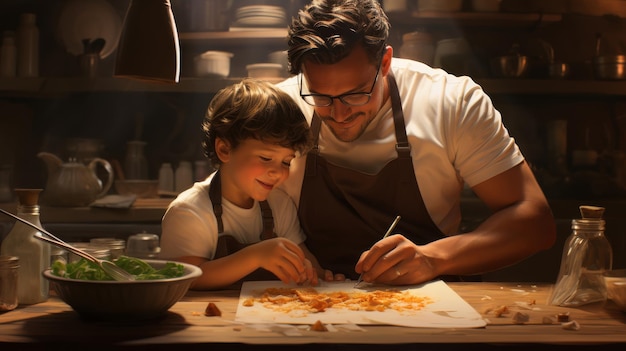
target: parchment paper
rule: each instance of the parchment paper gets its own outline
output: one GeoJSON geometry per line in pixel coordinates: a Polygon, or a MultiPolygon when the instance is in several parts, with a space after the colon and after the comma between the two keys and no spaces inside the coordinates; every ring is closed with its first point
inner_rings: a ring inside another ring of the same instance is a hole
{"type": "Polygon", "coordinates": [[[329,308],[322,312],[316,313],[308,313],[296,312],[290,313],[275,311],[265,307],[259,302],[249,307],[243,305],[243,301],[270,287],[297,287],[293,285],[286,285],[278,281],[249,281],[243,283],[236,313],[236,321],[246,323],[275,323],[298,324],[312,324],[319,320],[326,324],[394,325],[410,327],[443,328],[473,328],[484,327],[486,323],[478,312],[465,301],[443,281],[438,280],[433,282],[412,286],[397,287],[363,284],[356,290],[353,281],[341,282],[322,282],[314,288],[320,292],[346,291],[346,292],[391,289],[409,292],[416,295],[430,298],[434,302],[419,310],[415,311],[398,311],[389,309],[381,312],[377,311],[354,311],[343,309],[329,308]]]}

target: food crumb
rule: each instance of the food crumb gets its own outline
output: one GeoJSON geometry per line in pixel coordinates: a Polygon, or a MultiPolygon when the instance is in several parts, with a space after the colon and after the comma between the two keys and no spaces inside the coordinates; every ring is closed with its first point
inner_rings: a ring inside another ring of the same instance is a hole
{"type": "Polygon", "coordinates": [[[509,313],[509,310],[507,306],[505,304],[494,309],[489,309],[485,312],[488,314],[492,312],[495,317],[501,317],[505,314],[509,313]]]}
{"type": "Polygon", "coordinates": [[[218,307],[212,302],[210,302],[207,306],[205,312],[205,316],[221,316],[222,314],[218,307]]]}
{"type": "Polygon", "coordinates": [[[249,298],[245,299],[242,303],[242,305],[246,307],[250,307],[254,305],[254,298],[249,298]]]}
{"type": "Polygon", "coordinates": [[[512,318],[514,323],[517,324],[523,324],[529,321],[530,318],[528,314],[520,312],[516,312],[513,316],[512,318]]]}
{"type": "Polygon", "coordinates": [[[191,314],[193,316],[200,316],[201,314],[201,313],[196,311],[192,311],[191,314]]]}
{"type": "Polygon", "coordinates": [[[574,320],[572,320],[572,321],[564,323],[562,323],[562,328],[565,330],[572,330],[576,331],[580,329],[580,326],[578,322],[574,320]]]}
{"type": "Polygon", "coordinates": [[[328,331],[328,330],[320,320],[318,320],[311,326],[310,330],[315,331],[328,331]]]}

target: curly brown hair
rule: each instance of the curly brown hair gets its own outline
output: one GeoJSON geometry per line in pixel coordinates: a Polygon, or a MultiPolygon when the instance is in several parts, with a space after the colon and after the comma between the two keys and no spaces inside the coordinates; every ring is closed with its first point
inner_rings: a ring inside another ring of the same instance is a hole
{"type": "Polygon", "coordinates": [[[305,61],[310,59],[322,64],[333,64],[348,56],[354,47],[359,44],[363,45],[372,64],[376,64],[381,58],[389,36],[390,24],[386,15],[377,0],[313,0],[310,4],[301,9],[293,19],[288,32],[288,56],[291,74],[299,74],[305,61]]]}
{"type": "Polygon", "coordinates": [[[219,91],[211,101],[202,124],[203,136],[202,144],[205,155],[211,162],[213,166],[219,166],[221,162],[215,153],[215,140],[219,138],[229,143],[232,149],[236,149],[241,141],[251,138],[271,143],[292,149],[303,154],[311,147],[312,139],[308,123],[300,109],[289,95],[267,82],[248,78],[219,91]]]}

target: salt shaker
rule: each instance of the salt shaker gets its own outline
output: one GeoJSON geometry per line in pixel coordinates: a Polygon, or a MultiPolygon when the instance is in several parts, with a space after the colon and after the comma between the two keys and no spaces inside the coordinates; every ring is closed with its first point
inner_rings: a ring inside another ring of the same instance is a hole
{"type": "Polygon", "coordinates": [[[170,162],[166,162],[161,165],[159,172],[159,190],[172,192],[174,189],[174,172],[170,162]]]}
{"type": "Polygon", "coordinates": [[[579,206],[582,218],[572,220],[572,233],[565,242],[559,274],[553,291],[550,297],[549,303],[554,305],[567,306],[577,306],[606,300],[607,295],[602,273],[612,268],[612,248],[604,234],[605,222],[602,218],[605,208],[592,206],[579,206]]]}

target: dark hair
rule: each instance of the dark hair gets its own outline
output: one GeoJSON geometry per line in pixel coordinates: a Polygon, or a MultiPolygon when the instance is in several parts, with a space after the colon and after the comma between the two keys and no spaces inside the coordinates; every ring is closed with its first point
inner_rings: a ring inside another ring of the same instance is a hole
{"type": "Polygon", "coordinates": [[[202,144],[205,155],[215,167],[222,163],[215,153],[215,139],[219,138],[229,143],[233,149],[237,148],[241,141],[251,138],[272,143],[304,153],[310,148],[312,141],[308,123],[300,109],[290,96],[270,83],[264,81],[252,79],[245,79],[240,82],[220,90],[211,101],[202,124],[202,129],[204,133],[202,144]]]}
{"type": "Polygon", "coordinates": [[[382,56],[389,34],[390,25],[387,17],[377,0],[314,0],[300,11],[293,19],[288,31],[288,56],[290,64],[290,73],[297,74],[301,72],[303,63],[309,59],[322,64],[333,64],[348,56],[354,47],[359,44],[363,45],[372,63],[376,64],[382,56]]]}

